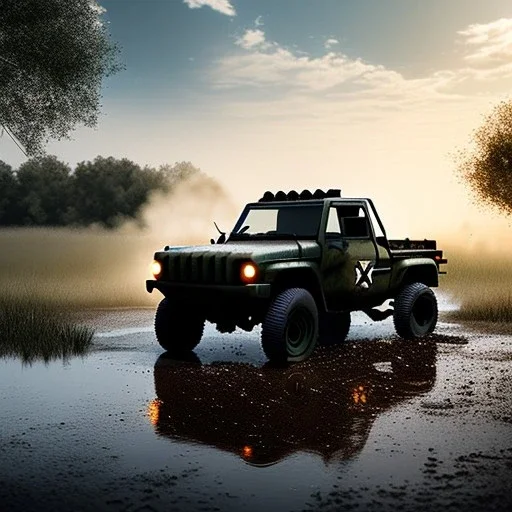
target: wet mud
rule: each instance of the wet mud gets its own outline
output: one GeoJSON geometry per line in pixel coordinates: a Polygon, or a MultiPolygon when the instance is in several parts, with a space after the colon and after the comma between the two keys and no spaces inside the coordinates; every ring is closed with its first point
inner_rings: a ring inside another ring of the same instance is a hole
{"type": "Polygon", "coordinates": [[[468,331],[463,326],[441,322],[436,334],[423,342],[407,343],[395,337],[390,320],[375,324],[356,317],[345,345],[318,349],[307,362],[280,368],[268,364],[259,346],[258,331],[219,336],[210,325],[193,356],[179,361],[162,352],[151,331],[152,310],[90,313],[86,320],[97,329],[92,350],[85,356],[61,361],[24,363],[15,359],[0,359],[0,509],[5,510],[100,510],[125,511],[148,510],[247,511],[376,510],[509,510],[512,503],[512,337],[468,331]]]}

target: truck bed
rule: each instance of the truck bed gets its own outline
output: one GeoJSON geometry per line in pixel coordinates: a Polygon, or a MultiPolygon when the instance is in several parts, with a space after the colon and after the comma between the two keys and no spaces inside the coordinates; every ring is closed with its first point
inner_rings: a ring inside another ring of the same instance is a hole
{"type": "Polygon", "coordinates": [[[443,256],[443,251],[437,249],[437,244],[435,240],[411,240],[407,238],[403,239],[388,240],[390,252],[393,259],[420,258],[430,258],[434,260],[438,266],[447,263],[447,261],[443,256]]]}
{"type": "Polygon", "coordinates": [[[408,250],[437,250],[437,242],[434,240],[411,240],[408,238],[400,239],[388,240],[389,246],[391,251],[408,250]]]}

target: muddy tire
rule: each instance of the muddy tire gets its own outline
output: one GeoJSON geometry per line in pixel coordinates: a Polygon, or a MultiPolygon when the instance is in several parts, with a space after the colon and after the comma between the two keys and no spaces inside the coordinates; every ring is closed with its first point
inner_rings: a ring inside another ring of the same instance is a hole
{"type": "Polygon", "coordinates": [[[314,298],[307,290],[300,288],[292,288],[283,291],[274,298],[262,323],[261,343],[263,350],[270,361],[275,363],[298,362],[305,360],[313,351],[316,345],[318,337],[318,311],[314,298]]]}
{"type": "Polygon", "coordinates": [[[433,332],[437,323],[438,315],[438,310],[437,301],[433,291],[428,287],[421,283],[413,283],[406,286],[400,291],[395,300],[394,309],[394,324],[397,334],[404,339],[411,339],[420,338],[433,332]]]}
{"type": "Polygon", "coordinates": [[[327,312],[321,316],[320,325],[320,331],[319,344],[325,346],[331,346],[343,343],[347,336],[350,329],[351,321],[351,317],[350,312],[340,313],[331,313],[327,312]]]}
{"type": "Polygon", "coordinates": [[[168,298],[164,298],[159,304],[156,311],[154,327],[157,340],[162,347],[171,354],[184,354],[194,349],[200,341],[203,334],[205,319],[201,314],[190,310],[190,306],[186,308],[170,301],[168,298]]]}

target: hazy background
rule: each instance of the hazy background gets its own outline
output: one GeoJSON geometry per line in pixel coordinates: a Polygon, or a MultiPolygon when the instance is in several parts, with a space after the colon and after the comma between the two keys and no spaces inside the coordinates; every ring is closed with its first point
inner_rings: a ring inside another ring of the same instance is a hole
{"type": "MultiPolygon", "coordinates": [[[[471,135],[498,101],[509,98],[512,82],[512,3],[508,0],[432,0],[425,2],[403,0],[343,2],[336,0],[101,0],[113,39],[119,43],[126,69],[105,81],[102,115],[96,130],[82,129],[74,133],[74,140],[51,142],[47,151],[72,166],[100,155],[131,159],[140,165],[157,166],[165,162],[190,161],[219,183],[226,194],[203,202],[196,191],[180,191],[180,199],[155,197],[146,211],[149,229],[143,233],[128,224],[120,231],[103,233],[86,231],[96,242],[84,243],[84,254],[62,238],[62,230],[42,232],[40,243],[30,243],[36,261],[41,261],[43,244],[62,242],[60,256],[76,250],[75,265],[81,271],[88,269],[97,280],[101,270],[93,271],[94,254],[109,256],[115,267],[103,270],[117,281],[143,283],[153,251],[168,243],[206,243],[214,234],[213,219],[229,230],[243,203],[258,199],[264,190],[341,187],[344,196],[365,196],[373,198],[391,237],[436,238],[449,257],[469,251],[474,265],[489,250],[506,260],[510,250],[510,219],[476,205],[469,190],[456,174],[456,153],[469,147],[471,135]],[[119,241],[119,251],[107,244],[119,241]]],[[[2,269],[15,268],[23,240],[6,231],[2,235],[2,269]]],[[[0,159],[17,168],[26,158],[5,134],[0,139],[0,159]]]]}
{"type": "MultiPolygon", "coordinates": [[[[509,94],[512,83],[512,4],[507,0],[464,0],[416,2],[405,0],[342,2],[335,0],[261,0],[257,1],[200,0],[102,0],[113,39],[120,44],[126,70],[108,79],[104,89],[103,115],[96,130],[77,130],[72,141],[51,143],[47,151],[72,165],[99,155],[130,158],[141,165],[187,160],[220,181],[238,205],[255,198],[266,188],[341,187],[346,196],[373,196],[392,236],[431,237],[468,241],[492,231],[495,237],[509,236],[509,222],[474,207],[469,193],[454,175],[453,154],[468,143],[470,135],[495,103],[509,94]]],[[[6,136],[0,137],[0,158],[15,167],[25,158],[6,136]]]]}

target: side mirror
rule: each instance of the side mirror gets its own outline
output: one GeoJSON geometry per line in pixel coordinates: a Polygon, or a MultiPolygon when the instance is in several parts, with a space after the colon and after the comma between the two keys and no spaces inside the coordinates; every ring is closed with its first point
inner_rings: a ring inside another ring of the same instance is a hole
{"type": "Polygon", "coordinates": [[[211,244],[215,244],[215,240],[212,238],[211,237],[210,242],[211,244]]]}

